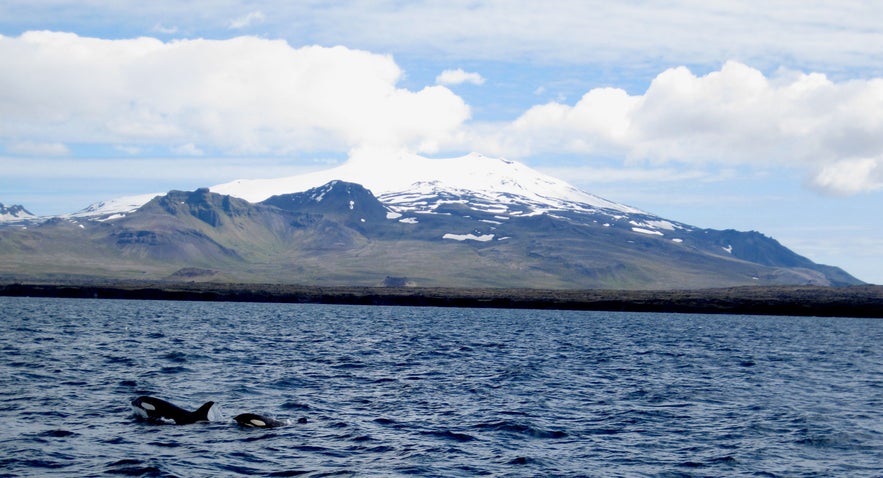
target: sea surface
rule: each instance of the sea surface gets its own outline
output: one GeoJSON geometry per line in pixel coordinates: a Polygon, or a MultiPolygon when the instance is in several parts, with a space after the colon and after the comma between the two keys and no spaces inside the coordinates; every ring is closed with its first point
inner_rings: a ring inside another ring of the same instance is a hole
{"type": "Polygon", "coordinates": [[[883,320],[828,318],[279,304],[15,298],[0,299],[0,476],[415,476],[782,477],[883,477],[883,320]],[[205,401],[215,401],[210,422],[184,425],[148,423],[136,417],[129,402],[141,395],[154,395],[193,411],[205,401]],[[275,429],[240,428],[231,418],[240,412],[259,412],[289,423],[275,429]]]}

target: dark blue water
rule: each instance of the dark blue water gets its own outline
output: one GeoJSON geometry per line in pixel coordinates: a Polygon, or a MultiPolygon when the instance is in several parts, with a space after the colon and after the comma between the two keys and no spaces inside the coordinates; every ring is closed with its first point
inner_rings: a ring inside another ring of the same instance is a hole
{"type": "Polygon", "coordinates": [[[839,318],[803,318],[386,307],[0,298],[0,476],[238,476],[404,476],[883,476],[883,321],[839,318]],[[128,403],[141,394],[155,395],[192,410],[210,399],[217,402],[211,422],[182,426],[153,424],[137,420],[128,403]],[[231,418],[241,412],[260,412],[291,423],[273,430],[239,428],[231,418]]]}

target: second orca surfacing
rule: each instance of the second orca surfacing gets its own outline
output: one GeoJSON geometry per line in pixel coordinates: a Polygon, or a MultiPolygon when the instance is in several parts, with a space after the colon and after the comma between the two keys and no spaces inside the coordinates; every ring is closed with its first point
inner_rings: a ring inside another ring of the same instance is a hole
{"type": "Polygon", "coordinates": [[[131,402],[136,413],[140,416],[148,420],[160,422],[166,420],[174,421],[175,424],[180,425],[209,421],[208,415],[209,411],[214,404],[212,401],[207,402],[193,412],[188,411],[162,399],[148,396],[141,396],[131,402]]]}
{"type": "Polygon", "coordinates": [[[249,413],[243,413],[233,418],[240,426],[260,428],[274,428],[284,426],[286,422],[284,422],[260,415],[249,413]]]}

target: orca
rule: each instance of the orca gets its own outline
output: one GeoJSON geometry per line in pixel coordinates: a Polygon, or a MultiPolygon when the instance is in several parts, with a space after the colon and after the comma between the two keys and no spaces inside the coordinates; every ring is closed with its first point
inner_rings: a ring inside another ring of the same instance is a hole
{"type": "Polygon", "coordinates": [[[253,413],[243,413],[233,418],[239,425],[244,427],[267,428],[273,428],[283,426],[287,423],[284,422],[253,413]]]}
{"type": "Polygon", "coordinates": [[[190,424],[198,422],[209,421],[208,416],[208,412],[215,403],[211,401],[207,402],[197,409],[196,411],[190,412],[164,400],[148,396],[141,396],[131,402],[136,413],[147,420],[160,422],[166,420],[174,421],[178,425],[190,424]]]}

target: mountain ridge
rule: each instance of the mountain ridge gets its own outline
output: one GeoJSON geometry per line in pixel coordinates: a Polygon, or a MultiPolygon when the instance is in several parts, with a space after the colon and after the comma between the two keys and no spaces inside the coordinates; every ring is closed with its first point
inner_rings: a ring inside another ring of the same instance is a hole
{"type": "Polygon", "coordinates": [[[376,168],[365,174],[371,162],[362,157],[329,171],[276,180],[239,181],[211,188],[123,198],[40,223],[32,228],[0,228],[0,273],[94,275],[107,277],[289,283],[372,286],[399,282],[427,287],[479,287],[664,289],[793,284],[846,285],[862,283],[839,268],[816,264],[761,233],[698,228],[600,198],[515,162],[473,155],[444,160],[399,155],[383,164],[393,169],[376,168]],[[370,187],[333,176],[351,177],[363,173],[379,194],[370,187]],[[328,181],[299,191],[273,193],[307,186],[332,176],[328,181]]]}
{"type": "Polygon", "coordinates": [[[598,218],[609,219],[605,212],[573,212],[567,217],[551,214],[515,215],[506,220],[489,221],[487,217],[500,217],[499,212],[470,209],[470,198],[411,220],[389,210],[365,188],[352,183],[334,181],[317,188],[256,203],[202,189],[172,192],[155,198],[132,214],[109,221],[56,219],[25,230],[11,229],[0,231],[0,256],[7,255],[0,272],[25,272],[39,266],[54,274],[95,274],[106,277],[175,278],[229,282],[265,282],[377,286],[394,277],[400,282],[422,286],[651,289],[694,288],[749,284],[768,285],[792,284],[845,285],[860,283],[838,269],[817,265],[760,234],[680,228],[683,238],[678,243],[657,234],[634,231],[637,217],[621,217],[619,223],[599,224],[598,218]],[[732,254],[741,238],[765,245],[767,265],[746,261],[732,254]]]}

